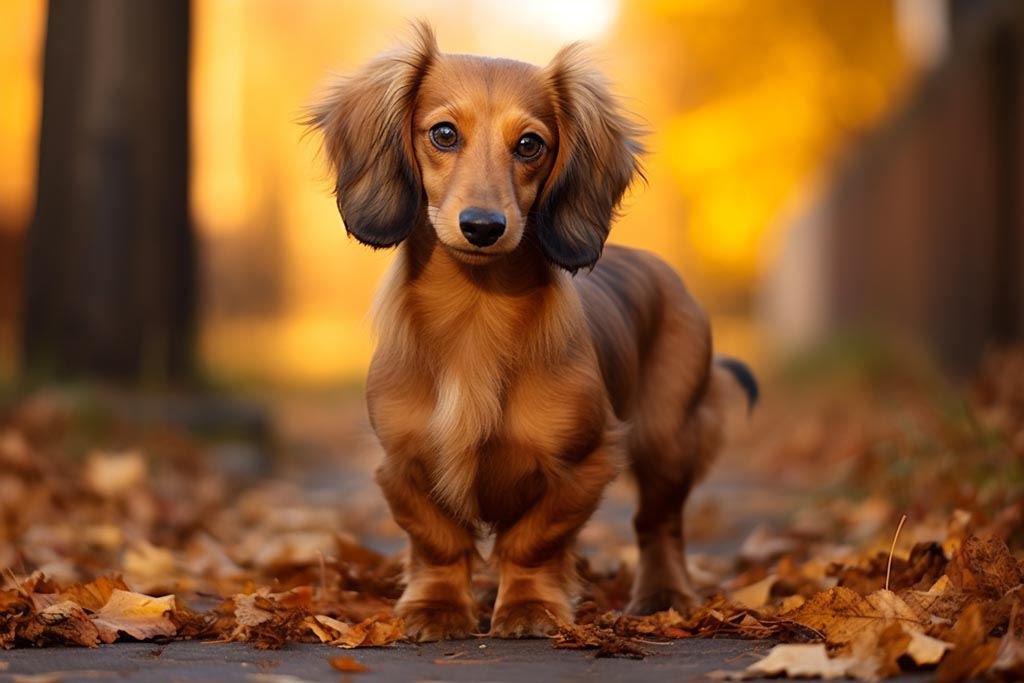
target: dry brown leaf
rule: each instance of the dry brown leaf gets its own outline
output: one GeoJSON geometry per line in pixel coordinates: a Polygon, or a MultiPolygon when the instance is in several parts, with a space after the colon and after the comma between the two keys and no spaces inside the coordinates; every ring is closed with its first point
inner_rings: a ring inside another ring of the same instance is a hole
{"type": "Polygon", "coordinates": [[[271,619],[273,615],[272,608],[265,594],[254,594],[237,594],[234,599],[235,606],[234,613],[236,622],[242,626],[257,626],[271,619]]]}
{"type": "Polygon", "coordinates": [[[48,607],[38,612],[18,635],[38,646],[51,643],[79,645],[89,647],[96,646],[100,636],[99,631],[79,605],[71,601],[63,601],[48,607]]]}
{"type": "Polygon", "coordinates": [[[95,611],[101,609],[110,599],[116,590],[128,591],[129,589],[121,577],[117,576],[111,577],[102,576],[89,583],[72,585],[61,592],[61,598],[73,601],[85,609],[95,611]]]}
{"type": "Polygon", "coordinates": [[[731,598],[739,606],[749,609],[757,609],[762,607],[768,603],[772,588],[778,580],[778,576],[774,574],[770,574],[761,580],[737,590],[731,592],[731,598]]]}
{"type": "Polygon", "coordinates": [[[837,653],[848,657],[852,660],[847,672],[849,676],[866,681],[875,681],[899,673],[900,669],[898,660],[905,652],[911,638],[899,623],[891,620],[882,630],[866,629],[859,632],[855,638],[837,653]]]}
{"type": "Polygon", "coordinates": [[[175,610],[175,598],[172,594],[158,598],[118,589],[114,589],[109,601],[91,618],[106,642],[112,642],[116,637],[118,632],[122,632],[137,640],[144,640],[160,637],[169,637],[176,634],[176,626],[169,616],[175,610]]]}
{"type": "Polygon", "coordinates": [[[120,453],[109,453],[95,452],[88,457],[85,467],[85,480],[90,489],[101,496],[111,498],[121,496],[143,485],[146,478],[146,466],[142,455],[135,451],[120,453]]]}
{"type": "Polygon", "coordinates": [[[982,607],[979,603],[972,603],[966,608],[953,628],[953,648],[941,663],[937,671],[937,680],[941,683],[951,683],[976,677],[989,668],[995,660],[1000,641],[989,639],[982,607]]]}
{"type": "Polygon", "coordinates": [[[919,591],[905,591],[899,595],[910,608],[920,614],[927,614],[932,622],[946,623],[950,624],[954,623],[966,605],[977,600],[971,596],[952,589],[943,592],[919,591]]]}
{"type": "Polygon", "coordinates": [[[378,647],[392,644],[404,638],[404,623],[400,618],[394,617],[385,619],[370,619],[363,622],[363,624],[370,623],[368,636],[362,644],[364,646],[378,647]]]}
{"type": "Polygon", "coordinates": [[[961,591],[989,599],[996,600],[1024,582],[1024,572],[1002,540],[991,538],[981,539],[973,536],[967,538],[951,560],[946,570],[952,584],[961,591]]]}
{"type": "Polygon", "coordinates": [[[404,639],[404,623],[399,617],[369,618],[357,624],[351,625],[325,615],[317,615],[314,620],[327,629],[331,633],[308,625],[321,640],[343,648],[376,647],[389,645],[404,639]],[[330,640],[325,641],[319,631],[324,632],[330,640]]]}
{"type": "Polygon", "coordinates": [[[882,590],[863,597],[848,588],[838,587],[816,595],[794,611],[785,613],[781,617],[809,627],[823,634],[829,643],[843,645],[853,641],[867,631],[875,638],[892,623],[899,623],[909,631],[924,631],[923,616],[906,604],[901,598],[891,591],[882,590]]]}
{"type": "Polygon", "coordinates": [[[948,650],[952,648],[953,644],[913,630],[910,635],[910,642],[905,652],[918,666],[928,666],[938,664],[948,650]]]}
{"type": "Polygon", "coordinates": [[[329,659],[330,666],[336,670],[343,672],[368,672],[372,670],[360,662],[350,657],[340,656],[342,657],[334,657],[329,659]]]}
{"type": "Polygon", "coordinates": [[[785,676],[793,678],[813,678],[832,679],[845,677],[855,661],[852,657],[829,658],[824,644],[784,644],[776,646],[764,657],[741,671],[725,672],[714,672],[713,677],[729,680],[742,680],[767,676],[785,676]]]}
{"type": "Polygon", "coordinates": [[[123,563],[124,572],[131,586],[143,592],[152,592],[156,590],[173,588],[177,574],[177,563],[173,553],[168,549],[155,546],[147,542],[140,542],[125,552],[123,563]]]}
{"type": "Polygon", "coordinates": [[[614,629],[593,623],[584,625],[560,624],[558,632],[553,636],[554,646],[558,649],[596,649],[598,657],[626,657],[639,659],[644,657],[648,654],[634,640],[616,633],[614,629]]]}
{"type": "Polygon", "coordinates": [[[1006,680],[1024,680],[1024,600],[1018,599],[1014,606],[1007,632],[1001,640],[995,659],[991,667],[991,672],[995,675],[1006,680]]]}

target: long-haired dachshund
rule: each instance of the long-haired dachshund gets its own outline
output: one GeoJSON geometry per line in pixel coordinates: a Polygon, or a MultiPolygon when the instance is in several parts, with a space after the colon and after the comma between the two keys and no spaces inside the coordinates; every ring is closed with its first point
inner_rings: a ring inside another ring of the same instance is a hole
{"type": "Polygon", "coordinates": [[[619,199],[639,172],[640,134],[576,44],[563,48],[545,68],[508,60],[440,53],[430,27],[419,25],[412,45],[377,58],[338,84],[312,109],[307,123],[320,131],[336,176],[336,203],[349,234],[372,248],[400,247],[375,307],[378,344],[367,378],[369,419],[387,455],[376,476],[395,518],[411,539],[406,588],[396,607],[412,640],[466,637],[478,628],[470,578],[481,531],[495,532],[492,556],[501,574],[490,633],[502,637],[540,636],[573,619],[574,541],[610,482],[627,464],[638,481],[639,508],[634,520],[640,552],[629,612],[644,613],[690,605],[694,597],[684,558],[683,507],[692,486],[706,471],[722,438],[722,381],[740,380],[753,401],[757,386],[742,363],[713,363],[708,319],[674,271],[651,253],[604,245],[619,199]]]}

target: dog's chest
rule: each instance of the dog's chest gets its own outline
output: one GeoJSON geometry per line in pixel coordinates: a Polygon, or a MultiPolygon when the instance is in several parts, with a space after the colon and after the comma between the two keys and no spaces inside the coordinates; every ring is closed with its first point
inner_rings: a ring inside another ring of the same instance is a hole
{"type": "Polygon", "coordinates": [[[547,486],[547,479],[538,453],[527,446],[512,444],[496,437],[484,444],[479,451],[474,491],[477,504],[478,516],[481,521],[499,528],[512,524],[542,496],[547,486]]]}

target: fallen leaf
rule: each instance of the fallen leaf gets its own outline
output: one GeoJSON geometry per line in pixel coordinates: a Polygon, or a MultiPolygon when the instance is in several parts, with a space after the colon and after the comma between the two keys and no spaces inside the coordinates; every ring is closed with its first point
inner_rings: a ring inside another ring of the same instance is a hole
{"type": "Polygon", "coordinates": [[[644,658],[648,653],[644,650],[633,640],[615,633],[612,629],[604,628],[597,624],[560,624],[558,632],[553,636],[554,646],[559,649],[596,649],[598,657],[614,657],[621,656],[638,659],[644,658]]]}
{"type": "Polygon", "coordinates": [[[60,594],[63,599],[71,600],[85,609],[95,611],[100,609],[109,601],[115,590],[128,591],[128,587],[120,576],[110,577],[104,576],[85,584],[76,584],[65,589],[60,594]]]}
{"type": "Polygon", "coordinates": [[[137,640],[145,640],[158,637],[168,637],[176,634],[176,625],[168,618],[175,608],[175,597],[171,595],[158,598],[118,589],[114,589],[109,601],[91,618],[106,642],[113,642],[118,632],[122,632],[137,640]]]}
{"type": "Polygon", "coordinates": [[[1014,606],[1008,630],[1001,640],[995,659],[991,667],[991,672],[1007,680],[1019,680],[1024,679],[1024,600],[1018,599],[1014,606]]]}
{"type": "Polygon", "coordinates": [[[953,648],[938,667],[935,678],[941,683],[951,683],[974,678],[989,668],[995,660],[999,644],[997,640],[988,638],[988,630],[985,626],[985,620],[980,603],[971,603],[964,611],[953,628],[953,648]]]}
{"type": "Polygon", "coordinates": [[[905,653],[912,638],[898,621],[890,621],[882,630],[865,629],[859,632],[853,641],[841,653],[853,659],[847,672],[849,676],[866,681],[874,681],[898,674],[901,669],[898,661],[905,653]]]}
{"type": "Polygon", "coordinates": [[[125,551],[123,566],[124,572],[131,586],[144,592],[149,592],[160,589],[173,588],[177,571],[177,563],[173,553],[168,549],[155,546],[147,542],[141,542],[125,551]]]}
{"type": "Polygon", "coordinates": [[[26,640],[38,645],[50,643],[69,644],[93,647],[97,645],[100,635],[98,630],[79,605],[71,601],[63,601],[45,608],[36,614],[19,635],[26,640]]]}
{"type": "MultiPolygon", "coordinates": [[[[400,618],[396,617],[377,618],[371,617],[357,624],[347,624],[331,617],[324,615],[317,615],[314,620],[334,633],[327,634],[330,640],[323,641],[321,635],[317,633],[322,641],[344,648],[375,647],[390,645],[404,639],[404,623],[400,618]]],[[[314,634],[318,630],[314,628],[314,634]]]]}
{"type": "Polygon", "coordinates": [[[328,659],[330,664],[336,670],[344,672],[368,672],[372,670],[360,662],[350,657],[341,656],[328,659]]]}
{"type": "Polygon", "coordinates": [[[953,644],[932,637],[920,632],[914,631],[910,633],[910,641],[905,653],[919,666],[928,666],[937,664],[943,657],[947,651],[952,648],[953,644]]]}
{"type": "Polygon", "coordinates": [[[952,584],[961,591],[994,600],[1001,597],[1024,581],[1024,573],[1004,542],[994,538],[981,539],[971,536],[966,539],[950,561],[946,571],[952,584]]]}
{"type": "Polygon", "coordinates": [[[864,597],[851,590],[843,587],[837,587],[816,595],[795,610],[785,613],[781,617],[809,627],[823,634],[829,643],[839,645],[850,643],[864,632],[869,631],[875,637],[891,623],[899,623],[908,631],[924,631],[922,616],[891,591],[881,590],[864,597]]]}
{"type": "Polygon", "coordinates": [[[257,626],[271,619],[274,613],[265,604],[261,605],[256,602],[258,601],[265,602],[267,599],[265,595],[253,594],[241,594],[234,597],[235,607],[234,613],[236,622],[240,625],[245,626],[257,626]]]}
{"type": "Polygon", "coordinates": [[[775,646],[766,656],[741,671],[726,671],[714,672],[714,678],[723,678],[729,680],[742,680],[767,676],[786,676],[794,678],[816,678],[831,679],[845,677],[855,659],[849,657],[829,658],[825,645],[820,644],[784,644],[775,646]]]}
{"type": "Polygon", "coordinates": [[[731,597],[734,602],[742,607],[749,609],[757,609],[764,606],[768,602],[772,588],[778,580],[778,575],[771,574],[761,580],[737,590],[731,592],[731,597]]]}
{"type": "Polygon", "coordinates": [[[146,476],[146,466],[141,454],[135,451],[120,453],[110,453],[94,452],[88,457],[85,467],[85,481],[94,492],[102,496],[111,498],[123,495],[144,484],[146,476]]]}

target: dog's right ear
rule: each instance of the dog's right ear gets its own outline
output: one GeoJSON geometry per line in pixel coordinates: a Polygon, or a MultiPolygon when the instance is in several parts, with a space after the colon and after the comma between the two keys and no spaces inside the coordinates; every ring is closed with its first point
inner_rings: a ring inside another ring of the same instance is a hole
{"type": "Polygon", "coordinates": [[[311,107],[304,123],[322,134],[324,149],[336,174],[335,191],[337,205],[347,232],[361,242],[377,249],[396,245],[407,237],[420,213],[423,193],[412,147],[412,116],[419,85],[439,53],[434,33],[426,23],[416,24],[416,39],[412,44],[376,58],[355,74],[338,81],[320,102],[311,107]]]}

